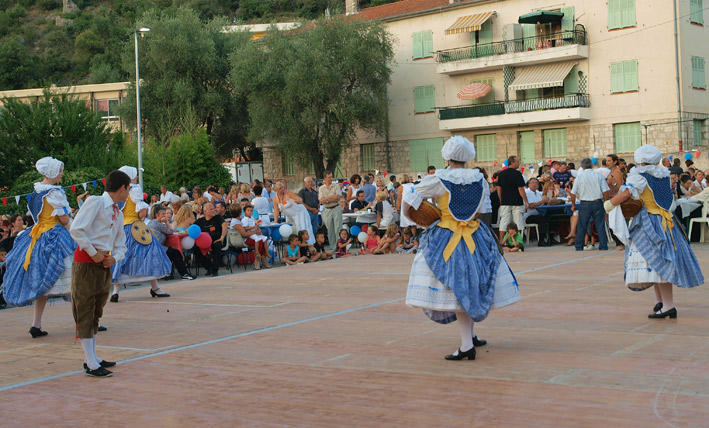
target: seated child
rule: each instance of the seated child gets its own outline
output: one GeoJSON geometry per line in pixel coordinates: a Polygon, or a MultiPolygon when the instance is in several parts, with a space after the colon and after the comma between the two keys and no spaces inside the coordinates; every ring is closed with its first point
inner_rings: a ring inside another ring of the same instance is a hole
{"type": "Polygon", "coordinates": [[[416,253],[418,246],[412,233],[410,227],[404,227],[401,231],[401,239],[397,246],[396,251],[397,254],[409,254],[416,253]]]}
{"type": "Polygon", "coordinates": [[[316,254],[315,248],[306,242],[310,239],[309,234],[306,230],[302,230],[298,232],[298,236],[299,240],[298,244],[300,248],[300,255],[306,258],[306,262],[313,262],[319,260],[319,255],[316,254]]]}
{"type": "Polygon", "coordinates": [[[324,260],[328,259],[333,258],[333,253],[326,251],[325,246],[325,236],[323,232],[317,232],[315,235],[315,239],[316,241],[312,248],[314,251],[311,261],[324,260]]]}
{"type": "Polygon", "coordinates": [[[306,258],[300,255],[300,248],[298,244],[299,240],[297,234],[291,234],[288,239],[289,244],[286,248],[286,252],[282,260],[284,264],[291,265],[296,265],[300,263],[304,263],[306,260],[306,258]]]}
{"type": "Polygon", "coordinates": [[[522,235],[519,230],[517,225],[513,222],[508,225],[506,234],[504,236],[502,241],[502,245],[505,251],[511,252],[515,252],[524,251],[524,247],[522,235]]]}
{"type": "Polygon", "coordinates": [[[400,238],[399,229],[396,224],[390,224],[387,228],[385,234],[380,240],[379,244],[372,254],[385,254],[394,253],[396,250],[396,246],[400,238]]]}
{"type": "Polygon", "coordinates": [[[360,254],[372,254],[374,250],[378,247],[380,240],[378,233],[378,229],[375,225],[370,225],[367,229],[367,238],[364,243],[362,248],[360,250],[360,254]]]}
{"type": "MultiPolygon", "coordinates": [[[[253,210],[253,206],[247,205],[244,210],[244,215],[241,221],[242,226],[244,227],[245,231],[249,232],[254,230],[259,229],[256,220],[252,219],[253,210]]],[[[253,234],[248,237],[256,242],[261,242],[259,241],[267,242],[268,238],[266,236],[259,234],[253,234]]],[[[233,218],[230,222],[234,222],[233,218]]],[[[258,222],[260,223],[260,218],[258,222]]]]}
{"type": "Polygon", "coordinates": [[[390,224],[394,223],[394,211],[391,205],[387,200],[388,193],[384,190],[376,192],[376,200],[378,201],[375,206],[375,211],[377,214],[377,226],[379,230],[383,230],[389,226],[390,224]]]}
{"type": "Polygon", "coordinates": [[[337,248],[335,254],[337,258],[352,256],[356,255],[351,253],[350,254],[349,250],[352,244],[352,239],[349,235],[348,229],[342,229],[339,234],[339,238],[337,242],[337,248]]]}

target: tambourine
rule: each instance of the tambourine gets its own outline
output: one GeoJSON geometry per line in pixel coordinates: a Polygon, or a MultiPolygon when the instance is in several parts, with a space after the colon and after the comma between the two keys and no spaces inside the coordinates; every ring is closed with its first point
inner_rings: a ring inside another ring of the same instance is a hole
{"type": "Polygon", "coordinates": [[[148,245],[152,243],[153,235],[149,228],[144,222],[140,221],[135,221],[131,226],[131,233],[133,237],[139,244],[144,245],[148,245]]]}
{"type": "Polygon", "coordinates": [[[419,225],[425,227],[429,226],[441,218],[441,210],[432,204],[426,201],[423,201],[417,210],[410,206],[407,213],[407,217],[414,222],[419,225]]]}
{"type": "Polygon", "coordinates": [[[630,198],[620,204],[620,207],[624,218],[631,218],[637,215],[644,205],[642,201],[638,199],[630,198]]]}

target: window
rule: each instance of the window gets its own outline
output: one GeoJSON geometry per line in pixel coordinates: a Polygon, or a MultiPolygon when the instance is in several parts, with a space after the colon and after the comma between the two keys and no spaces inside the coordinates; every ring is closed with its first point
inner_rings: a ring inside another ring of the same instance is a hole
{"type": "Polygon", "coordinates": [[[283,161],[283,171],[285,176],[293,176],[295,175],[295,171],[294,158],[292,154],[287,154],[282,157],[283,161]]]}
{"type": "Polygon", "coordinates": [[[615,149],[617,153],[632,153],[642,145],[641,127],[640,122],[634,122],[632,123],[615,124],[614,129],[615,149]]]}
{"type": "Polygon", "coordinates": [[[695,119],[693,122],[693,138],[694,146],[701,146],[704,139],[705,120],[699,120],[695,119]]]}
{"type": "Polygon", "coordinates": [[[428,86],[414,87],[415,113],[422,113],[433,112],[435,109],[435,87],[432,85],[428,86]]]}
{"type": "Polygon", "coordinates": [[[110,121],[118,121],[119,117],[117,113],[118,101],[117,99],[110,99],[106,100],[95,100],[96,111],[103,120],[110,121]]]}
{"type": "Polygon", "coordinates": [[[690,22],[692,23],[699,24],[703,25],[703,0],[690,0],[690,22]]]}
{"type": "Polygon", "coordinates": [[[431,138],[427,139],[409,140],[409,147],[410,169],[413,172],[422,172],[427,170],[428,166],[432,165],[438,168],[445,168],[445,163],[441,154],[441,150],[443,146],[443,138],[431,138]]]}
{"type": "Polygon", "coordinates": [[[703,57],[699,57],[691,56],[692,68],[692,87],[698,89],[706,89],[705,78],[705,60],[703,57]]]}
{"type": "Polygon", "coordinates": [[[544,149],[544,156],[547,158],[566,158],[566,148],[567,144],[566,135],[566,127],[561,129],[549,129],[543,131],[544,149]]]}
{"type": "Polygon", "coordinates": [[[495,99],[494,88],[494,79],[492,78],[486,78],[482,79],[476,79],[471,81],[471,83],[485,83],[493,88],[487,95],[481,98],[471,100],[473,105],[482,104],[489,104],[494,103],[495,99]]]}
{"type": "Polygon", "coordinates": [[[485,135],[480,135],[476,136],[476,161],[493,161],[496,159],[497,155],[496,134],[487,134],[485,135]]]}
{"type": "Polygon", "coordinates": [[[639,87],[638,70],[638,64],[637,60],[632,60],[628,61],[610,63],[611,79],[611,93],[620,93],[625,92],[638,91],[639,87]]]}
{"type": "Polygon", "coordinates": [[[412,34],[413,40],[413,58],[415,59],[431,57],[433,56],[433,49],[432,30],[417,32],[412,34]]]}
{"type": "Polygon", "coordinates": [[[614,29],[632,27],[636,25],[635,6],[635,0],[608,0],[608,29],[614,29]]]}
{"type": "Polygon", "coordinates": [[[519,132],[520,151],[519,149],[521,163],[526,164],[536,163],[535,160],[534,133],[534,131],[519,132]]]}
{"type": "Polygon", "coordinates": [[[375,144],[360,144],[361,171],[375,171],[375,144]]]}

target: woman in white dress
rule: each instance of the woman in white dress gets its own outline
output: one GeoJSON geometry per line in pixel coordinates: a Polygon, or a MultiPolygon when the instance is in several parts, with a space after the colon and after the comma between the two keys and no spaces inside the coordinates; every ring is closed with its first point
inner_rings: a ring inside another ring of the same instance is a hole
{"type": "Polygon", "coordinates": [[[347,205],[350,209],[352,203],[356,198],[357,192],[362,189],[361,183],[362,179],[359,174],[355,174],[350,177],[349,184],[347,189],[346,200],[347,205]]]}
{"type": "Polygon", "coordinates": [[[296,194],[287,190],[285,184],[279,181],[274,185],[273,189],[276,193],[273,199],[274,205],[274,220],[277,221],[281,214],[287,217],[291,217],[295,223],[295,233],[301,230],[307,230],[309,238],[306,242],[312,246],[315,242],[314,234],[312,230],[312,224],[307,210],[303,204],[302,199],[296,194]]]}
{"type": "Polygon", "coordinates": [[[397,211],[399,212],[400,222],[400,228],[403,229],[409,227],[411,231],[413,236],[415,237],[417,233],[416,223],[410,220],[402,209],[403,195],[407,193],[412,193],[414,186],[409,175],[407,174],[402,174],[400,182],[401,184],[397,190],[397,211]]]}

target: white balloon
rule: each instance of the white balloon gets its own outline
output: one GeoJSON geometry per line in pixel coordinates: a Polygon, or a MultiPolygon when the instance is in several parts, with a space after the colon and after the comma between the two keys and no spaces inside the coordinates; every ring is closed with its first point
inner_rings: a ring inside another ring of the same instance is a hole
{"type": "Polygon", "coordinates": [[[195,243],[194,239],[188,236],[184,236],[181,241],[181,245],[184,250],[187,250],[192,249],[195,243]]]}
{"type": "Polygon", "coordinates": [[[358,235],[358,239],[360,243],[364,244],[366,241],[368,237],[367,233],[365,232],[360,232],[358,235]]]}
{"type": "Polygon", "coordinates": [[[598,158],[599,156],[599,152],[594,152],[593,157],[598,158]]]}
{"type": "Polygon", "coordinates": [[[282,237],[282,240],[287,241],[288,241],[289,236],[293,233],[293,229],[291,225],[287,224],[284,224],[279,227],[279,231],[282,237]]]}

